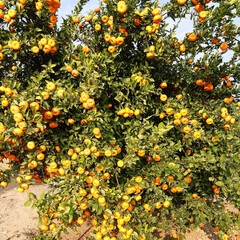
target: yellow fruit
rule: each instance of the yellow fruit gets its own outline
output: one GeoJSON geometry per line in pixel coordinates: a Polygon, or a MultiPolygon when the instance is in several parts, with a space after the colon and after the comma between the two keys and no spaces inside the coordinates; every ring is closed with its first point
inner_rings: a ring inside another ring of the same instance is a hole
{"type": "Polygon", "coordinates": [[[169,201],[165,201],[163,204],[164,207],[167,208],[170,206],[170,202],[169,201]]]}
{"type": "Polygon", "coordinates": [[[124,162],[121,160],[120,159],[117,163],[117,166],[121,168],[122,167],[124,166],[124,162]]]}

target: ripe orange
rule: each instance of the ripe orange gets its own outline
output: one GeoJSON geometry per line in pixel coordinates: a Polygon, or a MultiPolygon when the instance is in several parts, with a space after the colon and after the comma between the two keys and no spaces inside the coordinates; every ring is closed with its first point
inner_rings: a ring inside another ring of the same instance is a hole
{"type": "Polygon", "coordinates": [[[52,109],[52,113],[55,117],[56,116],[60,115],[60,110],[58,108],[54,108],[52,109]]]}
{"type": "Polygon", "coordinates": [[[41,2],[37,2],[35,6],[36,6],[36,10],[39,11],[42,9],[43,5],[43,3],[41,2]]]}
{"type": "Polygon", "coordinates": [[[14,119],[16,123],[18,123],[22,122],[23,118],[23,115],[21,113],[17,113],[15,114],[14,115],[14,119]]]}
{"type": "Polygon", "coordinates": [[[4,181],[3,180],[0,184],[2,187],[7,187],[8,185],[8,183],[4,181]]]}
{"type": "Polygon", "coordinates": [[[208,125],[213,124],[214,120],[213,122],[213,119],[209,118],[206,120],[206,122],[208,125]]]}
{"type": "Polygon", "coordinates": [[[199,13],[199,17],[205,19],[207,17],[208,13],[207,11],[202,11],[199,13]]]}
{"type": "Polygon", "coordinates": [[[122,14],[126,13],[127,9],[127,5],[126,5],[125,1],[119,1],[117,4],[117,11],[121,14],[122,14]]]}
{"type": "Polygon", "coordinates": [[[22,177],[18,177],[17,176],[16,181],[21,184],[23,181],[22,177]]]}
{"type": "Polygon", "coordinates": [[[15,115],[15,114],[20,113],[20,108],[19,107],[15,105],[11,105],[10,109],[11,113],[15,115]]]}
{"type": "Polygon", "coordinates": [[[8,12],[8,16],[9,14],[10,18],[15,18],[17,13],[16,14],[16,10],[14,9],[9,9],[8,12]]]}
{"type": "Polygon", "coordinates": [[[107,157],[111,157],[112,155],[112,154],[111,150],[106,150],[105,153],[106,158],[107,157]]]}
{"type": "Polygon", "coordinates": [[[184,133],[190,133],[191,132],[191,128],[189,127],[184,127],[183,130],[184,133]]]}
{"type": "Polygon", "coordinates": [[[167,83],[166,82],[162,82],[160,85],[161,88],[163,89],[167,87],[167,83]]]}
{"type": "Polygon", "coordinates": [[[73,70],[74,69],[70,66],[67,66],[66,69],[67,72],[71,73],[73,70]]]}
{"type": "Polygon", "coordinates": [[[142,178],[141,176],[137,176],[135,179],[135,180],[137,183],[141,183],[143,179],[142,178]]]}
{"type": "Polygon", "coordinates": [[[27,188],[28,190],[29,186],[27,183],[23,183],[22,185],[21,183],[21,187],[26,190],[27,188]]]}
{"type": "MultiPolygon", "coordinates": [[[[153,21],[156,25],[157,24],[162,20],[162,16],[161,15],[157,15],[153,17],[153,21]]],[[[155,26],[158,28],[159,28],[159,25],[155,26]]]]}
{"type": "Polygon", "coordinates": [[[227,50],[228,46],[228,44],[226,43],[222,43],[220,46],[220,48],[222,51],[227,50]]]}
{"type": "Polygon", "coordinates": [[[148,52],[146,56],[147,56],[148,60],[150,58],[152,58],[154,57],[154,53],[152,52],[148,52]]]}
{"type": "Polygon", "coordinates": [[[161,10],[158,8],[154,8],[152,11],[153,16],[155,16],[159,14],[161,10]]]}
{"type": "Polygon", "coordinates": [[[8,24],[11,20],[11,17],[7,14],[4,15],[4,19],[8,24]]]}
{"type": "Polygon", "coordinates": [[[79,174],[83,174],[85,172],[85,168],[83,167],[78,167],[77,171],[79,174]]]}
{"type": "Polygon", "coordinates": [[[100,8],[96,8],[94,11],[95,13],[99,13],[100,12],[100,8]]]}
{"type": "Polygon", "coordinates": [[[107,23],[109,19],[108,16],[104,15],[103,17],[102,15],[102,21],[103,23],[107,23]]]}
{"type": "Polygon", "coordinates": [[[170,202],[169,201],[165,201],[163,204],[164,207],[167,208],[170,206],[170,202]]]}
{"type": "Polygon", "coordinates": [[[21,128],[17,128],[13,129],[13,132],[15,136],[22,136],[24,132],[23,131],[21,128]]]}
{"type": "Polygon", "coordinates": [[[95,30],[98,31],[102,30],[101,29],[101,25],[100,24],[96,24],[95,26],[95,30]]]}
{"type": "Polygon", "coordinates": [[[29,150],[33,150],[35,147],[35,143],[32,141],[31,141],[27,143],[27,147],[29,150]]]}
{"type": "Polygon", "coordinates": [[[73,23],[78,23],[79,22],[79,18],[77,16],[73,16],[72,19],[73,23]]]}
{"type": "Polygon", "coordinates": [[[193,199],[194,198],[198,198],[198,196],[195,192],[194,194],[192,194],[193,199]]]}
{"type": "Polygon", "coordinates": [[[197,12],[201,12],[203,10],[204,6],[200,3],[198,4],[196,4],[195,7],[195,11],[197,12]]]}
{"type": "Polygon", "coordinates": [[[117,37],[116,41],[117,45],[122,45],[124,42],[124,38],[122,37],[117,37]]]}
{"type": "Polygon", "coordinates": [[[46,157],[45,156],[43,153],[39,153],[37,156],[37,159],[41,161],[42,160],[46,157]]]}
{"type": "Polygon", "coordinates": [[[51,17],[50,15],[50,22],[54,24],[57,23],[58,20],[56,16],[52,15],[51,17]]]}
{"type": "Polygon", "coordinates": [[[5,3],[2,1],[0,1],[0,9],[4,9],[5,7],[5,3]]]}
{"type": "Polygon", "coordinates": [[[188,36],[190,37],[188,37],[191,42],[193,42],[197,40],[197,35],[193,33],[188,36]]]}
{"type": "Polygon", "coordinates": [[[46,88],[47,86],[47,90],[52,91],[54,91],[56,89],[56,85],[52,82],[48,82],[46,88]]]}
{"type": "Polygon", "coordinates": [[[17,191],[22,193],[23,191],[24,193],[24,189],[20,187],[19,188],[18,186],[17,191]]]}
{"type": "Polygon", "coordinates": [[[183,53],[186,51],[186,47],[183,43],[180,47],[180,52],[183,53]]]}
{"type": "Polygon", "coordinates": [[[78,77],[80,73],[79,72],[79,71],[75,69],[71,71],[72,76],[77,77],[78,77]]]}
{"type": "Polygon", "coordinates": [[[145,150],[139,150],[138,152],[138,156],[142,157],[145,156],[145,150]]]}
{"type": "Polygon", "coordinates": [[[137,26],[141,25],[140,24],[140,19],[136,18],[138,19],[134,19],[134,24],[137,26]]]}
{"type": "Polygon", "coordinates": [[[31,47],[33,48],[31,49],[34,54],[40,53],[39,52],[39,48],[37,46],[33,46],[35,47],[31,47]]]}
{"type": "Polygon", "coordinates": [[[186,0],[177,0],[178,4],[180,5],[184,5],[186,2],[186,0]]]}
{"type": "Polygon", "coordinates": [[[117,163],[117,166],[121,168],[122,167],[124,166],[124,162],[121,160],[120,159],[117,163]]]}
{"type": "Polygon", "coordinates": [[[44,231],[44,232],[49,230],[49,227],[46,225],[42,225],[40,229],[42,230],[40,231],[44,231]]]}
{"type": "Polygon", "coordinates": [[[110,46],[109,45],[108,50],[110,53],[114,53],[115,51],[115,47],[114,46],[110,46]]]}
{"type": "Polygon", "coordinates": [[[168,185],[165,183],[166,184],[162,184],[161,188],[163,189],[161,190],[167,190],[168,189],[168,185]]]}
{"type": "Polygon", "coordinates": [[[167,100],[167,95],[163,94],[160,96],[160,100],[164,102],[165,101],[167,100]]]}
{"type": "Polygon", "coordinates": [[[89,51],[90,51],[88,46],[84,46],[82,49],[83,52],[85,53],[89,53],[89,51]]]}

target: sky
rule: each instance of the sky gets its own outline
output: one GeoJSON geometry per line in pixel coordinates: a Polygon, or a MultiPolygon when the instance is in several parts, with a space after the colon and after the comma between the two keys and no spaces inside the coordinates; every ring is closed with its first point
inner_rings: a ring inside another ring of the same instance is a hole
{"type": "MultiPolygon", "coordinates": [[[[76,4],[77,4],[78,0],[62,0],[61,2],[61,6],[59,12],[58,11],[59,16],[65,16],[66,14],[70,14],[76,4]]],[[[99,1],[97,0],[89,0],[85,6],[83,10],[83,14],[85,14],[91,10],[93,10],[98,7],[99,7],[99,1]]]]}
{"type": "MultiPolygon", "coordinates": [[[[61,3],[61,7],[59,13],[60,16],[63,16],[67,14],[70,14],[72,9],[77,4],[78,0],[62,0],[61,3]]],[[[83,14],[85,14],[91,10],[93,10],[98,7],[99,7],[99,1],[97,0],[89,0],[85,6],[83,10],[83,14]]],[[[164,4],[165,3],[169,1],[167,0],[159,0],[160,4],[164,4]]]]}
{"type": "MultiPolygon", "coordinates": [[[[60,18],[66,16],[67,14],[71,14],[71,10],[73,10],[74,6],[77,4],[78,0],[62,0],[61,3],[61,7],[58,13],[60,17],[60,18]]],[[[179,39],[180,40],[184,38],[186,32],[190,32],[193,30],[192,25],[192,21],[189,19],[185,19],[180,23],[179,28],[177,34],[177,36],[179,39]]],[[[99,0],[93,0],[89,0],[85,6],[84,7],[82,13],[83,15],[87,15],[88,12],[95,9],[95,8],[99,7],[99,0]]],[[[161,5],[169,1],[170,0],[160,0],[160,5],[161,5]]],[[[235,20],[235,22],[239,27],[240,25],[240,20],[239,18],[235,20]]],[[[172,24],[173,23],[170,23],[170,27],[172,24]]],[[[61,24],[61,19],[60,22],[61,24]]]]}
{"type": "MultiPolygon", "coordinates": [[[[184,39],[185,35],[187,32],[191,32],[193,29],[193,24],[191,20],[187,18],[182,20],[176,32],[176,37],[180,40],[184,39]]],[[[63,17],[69,14],[71,14],[71,10],[72,11],[79,0],[62,0],[61,2],[61,6],[58,13],[60,19],[63,17]]],[[[82,13],[83,15],[87,15],[88,12],[95,9],[95,8],[99,7],[99,0],[93,0],[89,0],[84,7],[82,13]]],[[[228,61],[231,58],[232,54],[229,50],[225,55],[224,57],[224,61],[228,61]]],[[[236,18],[238,19],[235,19],[234,23],[240,26],[240,18],[236,18]]],[[[170,0],[159,0],[160,4],[160,5],[165,3],[169,1],[170,0]]],[[[171,27],[173,23],[173,21],[171,22],[169,22],[169,27],[171,27]]],[[[59,23],[61,24],[62,21],[60,20],[59,23]]]]}
{"type": "MultiPolygon", "coordinates": [[[[71,12],[76,4],[77,4],[78,0],[62,0],[61,2],[61,6],[58,13],[60,18],[60,19],[68,14],[71,14],[71,12]]],[[[192,21],[191,23],[190,19],[186,19],[182,21],[179,27],[179,32],[178,30],[177,36],[179,39],[183,39],[185,35],[186,32],[190,32],[192,30],[191,25],[192,27],[192,21]]],[[[88,12],[95,9],[95,8],[99,7],[99,1],[97,0],[89,0],[85,6],[84,7],[82,13],[83,15],[87,15],[88,12]]],[[[169,1],[170,0],[160,0],[160,5],[161,5],[169,1]]],[[[170,22],[170,26],[172,25],[170,22]]],[[[61,19],[60,22],[61,24],[61,19]]]]}

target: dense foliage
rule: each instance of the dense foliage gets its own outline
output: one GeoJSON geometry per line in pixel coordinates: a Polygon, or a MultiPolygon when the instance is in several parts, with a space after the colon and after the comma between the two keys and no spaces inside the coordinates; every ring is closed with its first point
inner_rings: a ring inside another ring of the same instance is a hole
{"type": "Polygon", "coordinates": [[[93,226],[91,234],[93,239],[156,239],[154,232],[158,229],[170,232],[175,239],[183,239],[186,231],[195,226],[203,228],[206,222],[210,223],[223,239],[228,239],[231,232],[239,226],[239,215],[225,210],[223,203],[228,201],[240,210],[240,165],[239,116],[240,46],[239,42],[240,28],[234,23],[240,12],[240,3],[235,0],[191,0],[172,0],[160,6],[158,2],[141,0],[106,0],[87,16],[79,15],[86,1],[79,1],[71,16],[67,16],[59,28],[57,24],[57,10],[61,5],[58,0],[6,0],[0,2],[0,92],[1,96],[0,117],[0,150],[3,162],[9,163],[9,168],[0,173],[1,186],[6,187],[12,175],[17,172],[18,192],[23,192],[36,182],[49,184],[49,192],[41,194],[39,199],[30,192],[27,204],[38,208],[41,231],[36,239],[56,239],[67,227],[75,228],[89,220],[93,226]],[[180,41],[176,36],[177,27],[186,17],[194,29],[180,41]]]}

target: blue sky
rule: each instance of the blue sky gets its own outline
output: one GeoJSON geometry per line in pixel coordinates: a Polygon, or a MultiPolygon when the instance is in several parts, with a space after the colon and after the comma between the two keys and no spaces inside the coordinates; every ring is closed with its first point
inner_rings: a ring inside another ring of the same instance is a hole
{"type": "MultiPolygon", "coordinates": [[[[184,39],[185,35],[187,32],[191,32],[193,30],[193,26],[192,21],[188,18],[182,20],[176,33],[176,37],[180,40],[184,39]]],[[[78,0],[62,0],[61,2],[61,6],[58,13],[60,19],[65,16],[68,14],[71,14],[71,11],[75,8],[73,7],[77,4],[78,0]]],[[[82,12],[83,15],[87,15],[88,12],[95,9],[95,8],[99,7],[99,0],[93,0],[89,0],[85,6],[82,12]]],[[[225,62],[226,61],[230,58],[231,58],[232,54],[229,50],[225,55],[224,58],[225,62]]],[[[240,19],[238,18],[233,22],[239,26],[240,24],[240,19]]],[[[170,0],[159,0],[160,4],[160,5],[165,3],[169,1],[170,0]]],[[[173,22],[174,21],[170,21],[169,23],[170,25],[168,26],[172,26],[173,22]]],[[[63,22],[60,20],[59,23],[63,22]]]]}
{"type": "MultiPolygon", "coordinates": [[[[59,11],[59,16],[63,16],[67,14],[70,14],[72,9],[73,9],[76,4],[77,4],[78,0],[62,0],[61,3],[61,7],[59,11]]],[[[85,6],[83,10],[83,14],[85,14],[91,10],[93,10],[98,7],[99,7],[99,1],[97,0],[89,0],[85,6]]],[[[160,4],[164,4],[165,3],[169,1],[167,0],[159,0],[160,4]]]]}
{"type": "MultiPolygon", "coordinates": [[[[77,4],[78,0],[62,0],[61,2],[61,6],[58,13],[60,19],[68,14],[71,14],[71,12],[76,4],[77,4]]],[[[191,21],[188,19],[186,19],[182,21],[180,27],[179,25],[179,30],[177,34],[177,36],[179,39],[183,39],[186,32],[190,31],[193,29],[191,28],[192,24],[191,21]]],[[[95,9],[95,8],[99,7],[99,1],[97,0],[89,0],[85,6],[82,12],[83,15],[87,15],[88,12],[95,9]]],[[[165,3],[169,1],[170,0],[160,0],[160,5],[165,3]]],[[[61,19],[60,22],[61,24],[61,19]]],[[[101,1],[103,0],[99,0],[101,1]]]]}
{"type": "MultiPolygon", "coordinates": [[[[61,6],[58,14],[60,15],[58,16],[65,16],[66,14],[70,14],[76,4],[77,4],[78,0],[62,0],[61,2],[61,6]]],[[[85,6],[83,12],[83,14],[85,14],[91,10],[93,10],[99,6],[99,1],[97,0],[89,0],[85,6]]]]}

